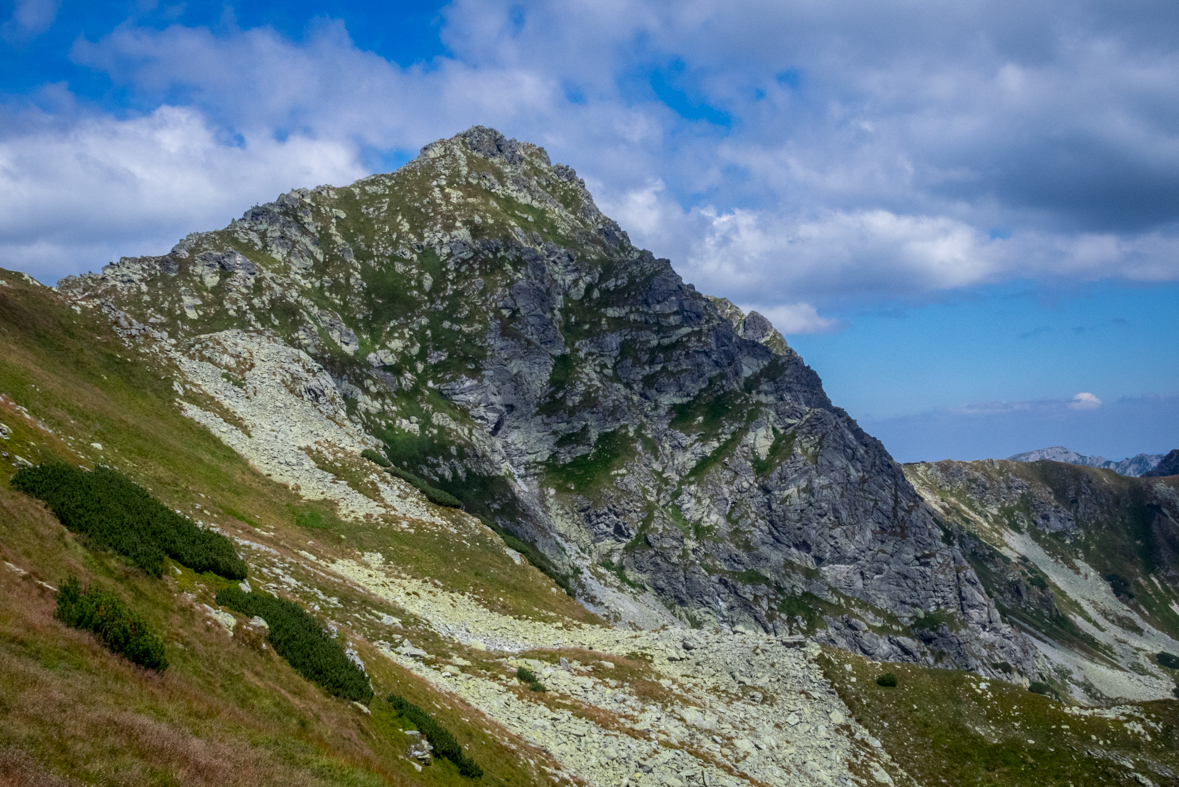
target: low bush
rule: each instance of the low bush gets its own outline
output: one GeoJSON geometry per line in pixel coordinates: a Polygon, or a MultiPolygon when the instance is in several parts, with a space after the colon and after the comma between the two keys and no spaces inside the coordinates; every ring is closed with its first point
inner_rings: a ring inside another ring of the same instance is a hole
{"type": "Polygon", "coordinates": [[[462,503],[454,495],[431,485],[423,479],[413,473],[394,467],[387,467],[386,472],[409,483],[420,491],[432,502],[438,505],[455,508],[462,508],[462,503]]]}
{"type": "Polygon", "coordinates": [[[889,672],[881,675],[876,679],[876,684],[882,687],[894,688],[898,686],[898,677],[893,673],[889,672]]]}
{"type": "Polygon", "coordinates": [[[67,529],[84,535],[96,544],[119,553],[147,574],[158,577],[162,574],[164,557],[168,556],[196,572],[210,571],[229,579],[246,579],[247,569],[229,539],[216,532],[199,528],[196,524],[163,505],[142,488],[118,472],[102,467],[89,472],[61,462],[21,468],[12,479],[13,488],[44,501],[67,529]]]}
{"type": "Polygon", "coordinates": [[[384,468],[388,468],[392,466],[389,460],[376,451],[369,449],[365,449],[361,452],[361,456],[366,459],[375,463],[384,468]]]}
{"type": "Polygon", "coordinates": [[[1124,600],[1134,598],[1134,594],[1130,590],[1131,584],[1127,579],[1115,573],[1107,573],[1104,578],[1110,585],[1111,589],[1115,595],[1124,600]]]}
{"type": "Polygon", "coordinates": [[[1045,682],[1033,681],[1028,685],[1028,691],[1052,698],[1057,698],[1058,696],[1055,690],[1051,688],[1051,686],[1045,682]]]}
{"type": "Polygon", "coordinates": [[[302,676],[334,695],[345,699],[367,703],[372,699],[372,690],[367,676],[363,670],[348,658],[340,644],[326,633],[317,620],[296,603],[260,592],[245,592],[235,586],[219,591],[216,597],[217,603],[249,617],[258,616],[264,619],[269,627],[268,639],[276,651],[302,676]]]}
{"type": "Polygon", "coordinates": [[[425,711],[396,694],[391,694],[389,701],[397,712],[416,727],[432,746],[436,755],[448,759],[456,765],[461,775],[474,779],[482,778],[483,773],[482,768],[464,754],[460,745],[450,732],[425,711]]]}
{"type": "Polygon", "coordinates": [[[1157,662],[1162,666],[1172,669],[1179,669],[1179,656],[1164,651],[1157,654],[1157,662]]]}
{"type": "Polygon", "coordinates": [[[164,671],[168,665],[163,643],[149,628],[145,621],[130,609],[113,593],[97,588],[82,588],[76,577],[70,576],[62,584],[57,596],[56,618],[69,626],[91,632],[109,649],[138,665],[158,671],[164,671]]]}
{"type": "Polygon", "coordinates": [[[517,680],[529,686],[532,691],[542,693],[546,692],[546,688],[539,680],[535,673],[525,667],[518,668],[516,676],[517,680]]]}

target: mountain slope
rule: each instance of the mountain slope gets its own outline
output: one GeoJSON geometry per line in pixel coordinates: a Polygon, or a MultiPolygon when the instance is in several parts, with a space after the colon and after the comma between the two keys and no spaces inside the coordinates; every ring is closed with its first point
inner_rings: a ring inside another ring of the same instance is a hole
{"type": "Polygon", "coordinates": [[[1171,696],[1174,676],[1155,661],[1159,652],[1179,653],[1179,483],[1174,479],[1133,479],[1105,470],[1048,461],[1029,463],[990,460],[907,465],[905,473],[952,531],[1004,615],[1033,637],[1040,672],[1063,693],[1100,700],[1122,697],[1149,699],[1171,696]]]}
{"type": "MultiPolygon", "coordinates": [[[[1029,664],[1018,637],[1006,628],[961,552],[944,542],[935,521],[882,446],[825,396],[819,380],[763,318],[701,295],[600,213],[571,168],[551,164],[543,150],[479,127],[431,145],[401,171],[365,179],[347,188],[297,191],[251,211],[222,231],[191,236],[164,257],[125,259],[97,274],[62,281],[61,290],[124,315],[128,333],[168,349],[196,386],[254,428],[289,415],[271,412],[246,371],[259,362],[320,364],[344,401],[347,422],[364,433],[332,441],[341,451],[382,444],[394,463],[453,494],[489,525],[537,546],[559,581],[600,614],[646,627],[681,620],[692,625],[784,633],[796,629],[879,658],[935,660],[985,672],[994,663],[1029,664]]],[[[235,434],[212,416],[191,412],[274,477],[293,483],[315,483],[289,471],[303,461],[289,447],[235,434]]]]}

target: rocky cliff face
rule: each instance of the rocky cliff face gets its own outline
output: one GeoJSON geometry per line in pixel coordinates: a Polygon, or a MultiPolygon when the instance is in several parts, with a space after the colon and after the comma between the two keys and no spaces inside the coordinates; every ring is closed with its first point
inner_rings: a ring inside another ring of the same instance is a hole
{"type": "Polygon", "coordinates": [[[1155,660],[1159,652],[1179,653],[1179,486],[1174,479],[1127,478],[1106,470],[1048,461],[1029,463],[990,460],[982,462],[945,462],[907,465],[904,471],[960,545],[1005,617],[1033,636],[1038,672],[1064,693],[1096,701],[1116,697],[1155,699],[1171,696],[1173,681],[1155,660]]]}
{"type": "Polygon", "coordinates": [[[288,354],[309,371],[298,380],[330,380],[332,387],[292,382],[303,402],[337,402],[323,430],[282,426],[299,412],[268,412],[242,433],[240,451],[270,435],[265,471],[292,483],[302,459],[281,454],[282,434],[305,435],[291,449],[326,474],[316,452],[381,446],[393,462],[454,494],[489,526],[532,543],[552,561],[551,571],[588,606],[617,621],[647,626],[675,623],[784,634],[796,630],[879,659],[909,660],[995,672],[999,663],[1027,672],[1032,662],[1022,638],[1004,622],[960,547],[953,544],[882,445],[827,399],[819,380],[764,318],[695,292],[665,261],[632,246],[625,232],[600,212],[572,168],[550,162],[544,150],[479,127],[423,148],[422,155],[394,174],[369,177],[348,187],[298,190],[248,212],[224,230],[190,236],[165,256],[122,260],[98,274],[64,280],[58,287],[78,299],[102,304],[120,320],[125,334],[166,348],[194,370],[186,384],[235,413],[264,413],[267,395],[250,372],[288,354]]]}

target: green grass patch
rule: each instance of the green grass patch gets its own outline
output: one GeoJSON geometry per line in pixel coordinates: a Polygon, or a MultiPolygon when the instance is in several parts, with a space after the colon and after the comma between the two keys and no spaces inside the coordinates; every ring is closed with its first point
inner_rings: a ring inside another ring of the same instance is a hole
{"type": "Polygon", "coordinates": [[[793,454],[796,435],[792,432],[780,432],[773,428],[774,439],[765,459],[754,458],[752,465],[757,476],[764,476],[778,466],[793,454]]]}
{"type": "Polygon", "coordinates": [[[578,492],[586,491],[603,476],[613,470],[620,461],[633,453],[634,449],[632,442],[624,430],[618,429],[599,434],[591,451],[562,464],[550,459],[547,470],[550,481],[565,488],[572,486],[578,492]]]}
{"type": "Polygon", "coordinates": [[[957,614],[941,609],[926,613],[914,621],[910,627],[915,630],[936,631],[944,627],[954,631],[962,628],[962,622],[957,614]]]}
{"type": "Polygon", "coordinates": [[[805,633],[809,633],[816,629],[821,619],[821,615],[814,603],[820,601],[816,595],[807,592],[801,594],[784,596],[777,604],[777,610],[779,614],[786,617],[792,621],[796,618],[802,618],[801,625],[805,633]]]}
{"type": "Polygon", "coordinates": [[[69,626],[91,632],[109,649],[138,665],[158,671],[166,670],[168,664],[162,640],[152,632],[146,622],[122,602],[114,593],[93,587],[83,588],[75,576],[70,575],[62,584],[57,594],[57,605],[54,617],[69,626]]]}
{"type": "Polygon", "coordinates": [[[227,537],[209,530],[203,530],[190,520],[176,513],[153,498],[142,488],[118,472],[102,467],[90,472],[62,463],[51,463],[20,469],[12,479],[13,488],[44,501],[67,529],[86,536],[94,543],[123,555],[132,564],[154,577],[161,577],[165,555],[196,572],[209,571],[230,579],[244,579],[247,574],[246,566],[227,537]]]}
{"type": "Polygon", "coordinates": [[[269,627],[268,639],[278,654],[288,661],[295,670],[305,678],[335,696],[366,703],[373,697],[367,676],[362,669],[348,658],[340,644],[328,635],[316,619],[296,603],[263,593],[255,592],[247,593],[236,587],[222,589],[216,596],[217,603],[249,617],[258,616],[264,619],[269,627]]]}
{"type": "Polygon", "coordinates": [[[421,492],[431,502],[441,506],[455,508],[462,508],[462,502],[452,494],[434,486],[415,474],[397,467],[389,467],[386,472],[410,484],[421,492]]]}
{"type": "Polygon", "coordinates": [[[1018,685],[958,671],[892,663],[884,665],[829,648],[817,663],[858,722],[865,726],[910,778],[904,779],[885,762],[897,783],[1039,787],[1046,785],[1137,785],[1134,774],[1174,774],[1179,763],[1179,703],[1168,701],[1122,704],[1117,719],[1071,714],[1068,706],[1018,685]],[[884,669],[898,677],[896,688],[880,689],[874,682],[884,669]],[[1150,740],[1129,728],[1127,718],[1150,726],[1150,740]]]}
{"type": "Polygon", "coordinates": [[[604,559],[598,564],[609,571],[621,581],[625,585],[634,589],[641,590],[645,589],[645,586],[629,578],[623,566],[619,564],[615,564],[608,559],[604,559]]]}

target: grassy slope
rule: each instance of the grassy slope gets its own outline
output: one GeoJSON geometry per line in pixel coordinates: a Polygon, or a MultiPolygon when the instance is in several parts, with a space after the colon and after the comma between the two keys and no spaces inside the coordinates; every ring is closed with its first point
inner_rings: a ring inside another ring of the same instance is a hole
{"type": "MultiPolygon", "coordinates": [[[[532,569],[516,569],[494,537],[457,543],[436,532],[405,533],[388,528],[365,528],[328,517],[331,526],[323,531],[296,527],[293,515],[306,505],[289,490],[262,477],[213,436],[174,410],[170,371],[156,360],[135,357],[112,336],[103,317],[66,310],[51,292],[17,284],[16,276],[0,272],[0,340],[0,420],[14,430],[0,457],[0,558],[30,573],[26,578],[0,566],[0,784],[56,783],[57,777],[82,783],[235,784],[468,784],[444,761],[418,775],[401,755],[406,745],[395,716],[382,698],[373,703],[371,716],[314,688],[268,650],[256,651],[227,636],[193,602],[209,603],[221,580],[169,567],[160,581],[127,568],[121,558],[89,551],[37,502],[14,492],[8,484],[17,455],[34,462],[57,457],[91,466],[96,460],[119,468],[172,507],[216,520],[227,532],[270,544],[282,559],[298,548],[325,557],[356,556],[355,546],[404,558],[406,575],[437,575],[449,587],[474,589],[486,598],[504,598],[507,613],[586,618],[586,613],[532,569]],[[33,580],[55,584],[68,573],[115,590],[165,636],[171,667],[161,676],[140,670],[104,650],[90,635],[65,628],[52,619],[54,597],[33,580]],[[22,405],[50,432],[25,419],[15,406],[22,405]]],[[[435,713],[486,770],[485,783],[530,785],[543,777],[525,758],[546,759],[523,745],[515,752],[503,743],[511,737],[473,711],[438,693],[351,636],[358,645],[380,698],[395,690],[435,713]]],[[[323,579],[324,594],[340,599],[332,614],[345,635],[361,630],[361,611],[394,614],[406,620],[406,633],[428,649],[437,644],[407,613],[323,579]]],[[[258,553],[245,552],[254,582],[258,553]]],[[[316,576],[290,571],[305,583],[316,576]]]]}
{"type": "Polygon", "coordinates": [[[1127,727],[1124,721],[1067,714],[1065,705],[1012,684],[988,680],[988,690],[977,689],[984,681],[969,673],[925,668],[904,664],[879,664],[839,651],[828,651],[823,659],[824,672],[855,716],[882,744],[895,761],[922,784],[979,785],[1137,785],[1135,770],[1161,785],[1179,785],[1179,702],[1169,701],[1122,705],[1135,713],[1122,713],[1126,721],[1136,721],[1150,734],[1151,740],[1127,727]],[[874,680],[886,670],[899,676],[898,688],[877,687],[874,680]]]}

